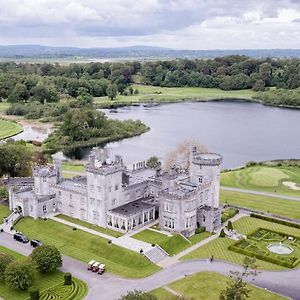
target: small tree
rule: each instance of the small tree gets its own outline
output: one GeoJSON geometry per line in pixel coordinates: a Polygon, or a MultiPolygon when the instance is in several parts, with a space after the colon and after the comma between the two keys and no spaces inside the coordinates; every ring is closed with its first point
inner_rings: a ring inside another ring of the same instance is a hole
{"type": "Polygon", "coordinates": [[[233,225],[231,221],[228,221],[227,228],[229,230],[233,230],[233,225]]]}
{"type": "Polygon", "coordinates": [[[61,254],[58,249],[54,246],[47,245],[43,245],[34,249],[30,256],[34,262],[36,262],[38,270],[42,273],[52,272],[62,265],[62,258],[61,254]]]}
{"type": "Polygon", "coordinates": [[[30,287],[29,290],[30,300],[39,300],[40,298],[40,293],[38,288],[34,287],[30,287]]]}
{"type": "Polygon", "coordinates": [[[222,238],[226,236],[225,231],[224,233],[224,229],[222,229],[220,233],[219,237],[223,237],[222,238]]]}
{"type": "Polygon", "coordinates": [[[158,158],[159,157],[153,156],[151,157],[147,160],[146,165],[148,168],[155,169],[159,168],[161,165],[161,163],[158,158]]]}
{"type": "Polygon", "coordinates": [[[0,253],[0,280],[3,280],[4,278],[4,273],[7,267],[10,263],[14,261],[13,257],[9,255],[4,253],[0,253]]]}
{"type": "Polygon", "coordinates": [[[256,266],[255,265],[255,258],[245,257],[243,264],[243,270],[242,272],[236,271],[230,271],[230,276],[231,280],[228,282],[228,286],[223,290],[221,292],[220,296],[220,300],[244,300],[248,298],[251,291],[247,288],[246,278],[250,276],[255,276],[258,274],[255,270],[256,266]]]}
{"type": "Polygon", "coordinates": [[[112,100],[115,98],[116,98],[118,89],[116,84],[112,84],[108,85],[108,86],[106,90],[107,95],[111,101],[112,100]]]}
{"type": "Polygon", "coordinates": [[[121,296],[118,300],[157,300],[157,297],[148,293],[145,293],[141,291],[135,290],[130,292],[129,292],[125,295],[121,296]]]}
{"type": "Polygon", "coordinates": [[[64,274],[64,285],[72,285],[72,277],[71,273],[68,272],[64,274]]]}
{"type": "Polygon", "coordinates": [[[14,289],[18,289],[25,290],[31,286],[32,284],[35,272],[35,266],[33,265],[31,260],[25,259],[27,260],[14,261],[7,266],[6,269],[4,273],[4,277],[6,284],[10,287],[14,289]]]}
{"type": "Polygon", "coordinates": [[[135,95],[139,94],[139,90],[137,89],[135,89],[134,92],[135,95]]]}

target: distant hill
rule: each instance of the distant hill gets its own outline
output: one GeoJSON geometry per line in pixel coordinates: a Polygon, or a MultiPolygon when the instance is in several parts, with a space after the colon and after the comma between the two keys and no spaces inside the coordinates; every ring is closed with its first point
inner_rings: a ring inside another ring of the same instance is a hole
{"type": "Polygon", "coordinates": [[[254,50],[250,49],[232,50],[179,50],[166,48],[146,46],[137,46],[117,48],[87,48],[65,47],[56,47],[37,45],[10,45],[6,46],[0,46],[0,58],[12,59],[41,58],[69,58],[76,57],[96,59],[115,59],[113,58],[150,59],[191,58],[211,58],[220,56],[235,55],[244,55],[252,57],[300,57],[300,49],[258,49],[254,50]]]}

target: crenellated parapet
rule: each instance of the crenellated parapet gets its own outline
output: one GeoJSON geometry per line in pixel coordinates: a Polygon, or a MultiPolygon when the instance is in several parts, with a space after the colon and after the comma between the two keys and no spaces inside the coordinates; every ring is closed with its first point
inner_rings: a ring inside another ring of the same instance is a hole
{"type": "Polygon", "coordinates": [[[220,154],[214,153],[195,153],[193,156],[192,162],[197,165],[210,166],[217,166],[221,165],[223,158],[220,154]]]}

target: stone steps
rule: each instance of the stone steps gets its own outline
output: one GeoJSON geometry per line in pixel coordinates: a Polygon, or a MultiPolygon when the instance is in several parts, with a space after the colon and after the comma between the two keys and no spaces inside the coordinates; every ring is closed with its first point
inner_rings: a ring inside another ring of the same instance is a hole
{"type": "Polygon", "coordinates": [[[156,264],[157,263],[163,260],[168,257],[168,255],[163,249],[156,245],[156,246],[151,249],[151,250],[144,252],[144,255],[152,262],[156,264]]]}

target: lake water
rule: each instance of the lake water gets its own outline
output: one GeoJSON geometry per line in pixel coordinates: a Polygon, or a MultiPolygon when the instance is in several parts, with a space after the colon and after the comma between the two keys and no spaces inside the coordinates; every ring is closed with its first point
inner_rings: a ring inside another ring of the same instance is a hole
{"type": "Polygon", "coordinates": [[[254,161],[289,158],[300,158],[300,110],[287,109],[264,106],[258,103],[229,101],[223,102],[198,102],[169,104],[147,108],[142,106],[121,108],[117,109],[117,113],[104,110],[109,117],[121,120],[130,119],[139,119],[152,129],[140,136],[108,144],[112,154],[121,154],[126,163],[130,164],[137,161],[145,160],[151,156],[155,155],[163,159],[166,153],[171,150],[179,143],[187,139],[194,139],[206,145],[209,151],[221,153],[224,157],[223,168],[231,168],[243,165],[249,161],[254,161]]]}

